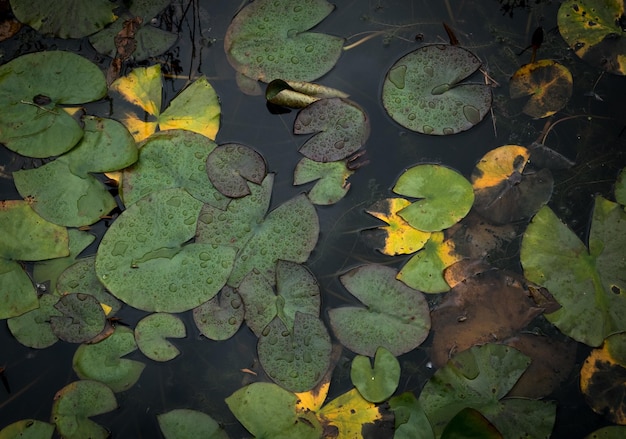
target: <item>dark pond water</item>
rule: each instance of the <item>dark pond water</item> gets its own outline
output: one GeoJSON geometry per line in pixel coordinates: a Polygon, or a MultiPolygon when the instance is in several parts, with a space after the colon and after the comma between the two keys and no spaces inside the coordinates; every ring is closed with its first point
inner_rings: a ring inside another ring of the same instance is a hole
{"type": "MultiPolygon", "coordinates": [[[[556,125],[546,140],[549,146],[577,163],[572,169],[555,172],[555,189],[549,205],[581,238],[585,237],[594,194],[610,197],[614,180],[626,161],[626,112],[621,111],[626,93],[625,78],[606,74],[578,59],[564,43],[556,28],[557,1],[537,2],[378,0],[335,0],[336,9],[316,30],[356,40],[365,32],[382,30],[386,32],[343,54],[335,68],[318,82],[344,91],[368,113],[372,132],[365,146],[368,163],[350,178],[351,189],[345,198],[333,206],[317,208],[321,227],[320,240],[308,264],[321,285],[323,319],[329,307],[351,302],[337,276],[360,263],[378,262],[400,267],[408,258],[383,256],[362,238],[361,231],[379,224],[363,212],[372,202],[392,195],[390,188],[405,168],[418,163],[443,163],[469,177],[477,161],[488,151],[505,144],[528,145],[540,137],[546,120],[535,120],[523,114],[508,98],[508,78],[530,58],[530,53],[515,55],[528,45],[535,27],[542,26],[547,32],[538,56],[557,60],[573,71],[575,89],[568,105],[552,119],[591,114],[612,119],[576,117],[556,125]],[[423,44],[448,41],[442,22],[452,25],[462,45],[479,55],[491,77],[501,85],[494,89],[494,113],[468,132],[446,137],[428,136],[408,131],[389,119],[379,98],[385,73],[399,57],[423,44]],[[588,96],[593,90],[602,100],[588,96]]],[[[224,54],[223,39],[230,20],[241,5],[236,1],[193,0],[172,6],[159,19],[162,26],[179,30],[179,42],[159,61],[180,79],[167,79],[165,87],[168,100],[186,84],[186,78],[206,75],[220,97],[223,113],[216,143],[239,142],[253,147],[264,155],[271,172],[277,173],[271,206],[276,206],[304,190],[292,185],[294,165],[301,159],[298,149],[303,140],[291,134],[296,111],[276,115],[269,111],[263,98],[244,95],[236,86],[233,70],[224,54]]],[[[231,438],[249,436],[224,405],[224,399],[252,378],[239,370],[246,368],[257,370],[254,335],[245,327],[226,343],[209,341],[199,335],[188,312],[181,315],[188,329],[188,338],[175,342],[183,354],[164,365],[148,361],[138,351],[128,356],[148,363],[137,385],[118,395],[119,410],[94,418],[119,438],[161,438],[155,415],[181,406],[204,411],[224,425],[231,438]]],[[[76,378],[71,366],[75,345],[60,342],[45,350],[26,349],[13,339],[5,322],[0,322],[0,367],[4,365],[11,392],[0,386],[0,427],[23,418],[48,420],[54,393],[76,378]]],[[[549,398],[559,402],[553,438],[581,437],[608,423],[587,407],[578,389],[578,369],[588,350],[581,346],[571,377],[549,398]]],[[[1,63],[25,53],[56,48],[75,51],[106,68],[109,60],[97,54],[86,41],[66,41],[42,38],[26,27],[18,35],[0,44],[1,63]]],[[[429,366],[428,341],[421,347],[399,358],[403,370],[399,392],[407,390],[417,394],[434,370],[429,366]]],[[[9,173],[30,163],[0,147],[0,199],[19,199],[9,173]]],[[[333,376],[329,399],[350,389],[349,367],[353,354],[345,349],[333,376]]],[[[520,271],[517,239],[490,261],[494,266],[520,271]]],[[[132,327],[144,314],[125,308],[118,315],[132,327]]],[[[97,223],[91,230],[101,238],[107,225],[97,223]]],[[[92,107],[107,117],[107,102],[92,107]]],[[[94,254],[97,242],[84,253],[94,254]]]]}

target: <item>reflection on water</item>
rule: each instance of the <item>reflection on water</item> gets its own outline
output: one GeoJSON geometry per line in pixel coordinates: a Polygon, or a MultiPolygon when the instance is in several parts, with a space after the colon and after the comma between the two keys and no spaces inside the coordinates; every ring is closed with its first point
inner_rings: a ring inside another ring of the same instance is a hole
{"type": "MultiPolygon", "coordinates": [[[[346,197],[336,205],[318,208],[322,236],[308,264],[321,285],[323,310],[352,301],[336,277],[357,264],[375,262],[401,266],[406,259],[382,256],[363,240],[359,231],[380,225],[363,211],[375,201],[392,195],[390,189],[404,169],[416,163],[443,163],[468,177],[478,160],[488,151],[505,144],[529,145],[542,136],[545,121],[526,117],[508,97],[508,79],[523,64],[529,61],[530,53],[516,55],[529,44],[533,31],[540,25],[547,32],[537,58],[551,58],[567,66],[574,75],[574,93],[566,108],[552,119],[586,114],[555,125],[545,140],[546,145],[576,162],[573,168],[554,172],[555,186],[551,206],[581,237],[585,236],[594,193],[611,198],[612,185],[619,170],[626,164],[623,101],[626,91],[624,78],[603,73],[579,60],[563,42],[556,28],[557,2],[517,1],[336,0],[337,9],[318,27],[319,31],[348,38],[350,44],[369,32],[382,31],[380,35],[342,54],[339,64],[319,82],[344,91],[368,113],[372,131],[366,146],[368,163],[350,178],[351,188],[346,197]],[[462,46],[478,54],[491,78],[501,85],[494,89],[493,113],[471,130],[450,137],[426,136],[408,131],[389,119],[379,99],[385,72],[400,57],[425,43],[447,43],[443,20],[453,28],[462,46]]],[[[264,155],[270,171],[276,173],[272,208],[304,190],[291,184],[294,167],[301,157],[297,150],[304,140],[291,134],[296,111],[272,115],[263,98],[241,94],[222,48],[225,31],[240,2],[193,1],[174,4],[160,19],[164,26],[180,33],[179,43],[160,59],[164,64],[166,99],[172,98],[192,78],[205,74],[221,98],[222,119],[216,143],[236,142],[251,146],[264,155]]],[[[149,363],[136,386],[118,396],[119,409],[96,419],[119,437],[160,437],[154,415],[180,406],[205,411],[222,423],[233,438],[247,435],[223,403],[224,398],[263,372],[256,363],[256,339],[246,327],[228,342],[207,341],[198,335],[189,312],[182,315],[189,337],[176,343],[184,354],[165,364],[149,363]]],[[[71,365],[75,347],[62,342],[39,352],[17,344],[3,322],[0,334],[0,366],[5,366],[12,394],[0,387],[0,427],[24,417],[48,420],[54,392],[75,378],[71,365]]],[[[581,437],[604,423],[585,404],[577,389],[577,376],[572,376],[553,396],[559,404],[554,437],[581,437]]],[[[96,54],[85,41],[67,42],[41,38],[25,28],[16,37],[0,44],[4,62],[21,53],[58,48],[76,51],[106,67],[109,61],[96,54]]],[[[419,391],[433,371],[429,358],[430,338],[423,346],[400,358],[403,373],[399,390],[419,391]]],[[[19,198],[6,174],[16,168],[14,155],[3,149],[0,153],[0,193],[2,200],[19,198]]],[[[351,353],[344,350],[333,376],[329,399],[350,388],[349,372],[351,353]]],[[[519,271],[517,239],[504,253],[490,263],[519,271]]],[[[118,315],[133,327],[142,315],[125,308],[118,315]]],[[[106,115],[110,112],[107,101],[90,107],[106,115]]],[[[93,230],[101,236],[106,226],[98,224],[93,230]]],[[[128,357],[147,362],[137,351],[128,357]]],[[[587,355],[584,348],[579,353],[581,360],[587,355]]],[[[428,297],[432,304],[439,298],[428,297]]]]}

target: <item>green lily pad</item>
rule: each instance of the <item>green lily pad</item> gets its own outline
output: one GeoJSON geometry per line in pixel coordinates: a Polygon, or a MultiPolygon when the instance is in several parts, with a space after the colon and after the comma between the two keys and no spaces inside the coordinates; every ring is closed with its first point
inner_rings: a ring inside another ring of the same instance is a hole
{"type": "Polygon", "coordinates": [[[626,40],[624,36],[623,21],[625,10],[623,1],[617,0],[606,1],[602,0],[584,0],[580,1],[568,0],[561,4],[558,13],[558,27],[561,35],[578,56],[593,66],[599,67],[611,73],[621,75],[626,75],[626,40]]]}
{"type": "Polygon", "coordinates": [[[88,294],[96,298],[100,303],[105,305],[110,308],[106,314],[111,317],[118,312],[122,305],[122,303],[109,293],[98,279],[95,269],[95,256],[92,256],[84,258],[78,259],[75,263],[66,269],[58,278],[56,289],[57,294],[64,295],[72,293],[81,293],[88,294]]]}
{"type": "Polygon", "coordinates": [[[168,188],[181,187],[185,189],[197,199],[220,209],[224,209],[230,200],[223,196],[213,185],[209,179],[205,168],[205,164],[210,153],[215,150],[216,144],[207,137],[190,131],[180,130],[171,130],[163,132],[156,133],[140,145],[138,162],[124,170],[121,185],[121,196],[127,207],[152,192],[168,188]]]}
{"type": "Polygon", "coordinates": [[[133,307],[147,311],[181,312],[194,308],[215,296],[225,283],[232,269],[236,251],[231,247],[194,243],[184,244],[194,236],[202,203],[182,188],[174,188],[151,193],[126,209],[107,231],[99,247],[96,259],[96,272],[100,280],[114,296],[133,307]]]}
{"type": "Polygon", "coordinates": [[[293,330],[295,317],[298,312],[318,316],[320,309],[320,294],[319,287],[314,277],[306,267],[296,263],[280,260],[276,266],[276,280],[272,283],[268,282],[264,276],[260,273],[251,272],[244,278],[237,289],[243,300],[245,311],[245,318],[248,326],[259,338],[267,325],[278,315],[289,331],[293,330]],[[276,284],[276,295],[273,290],[272,284],[276,284]]]}
{"type": "Polygon", "coordinates": [[[455,224],[467,215],[474,202],[474,194],[472,186],[461,174],[445,166],[430,164],[423,164],[414,166],[406,170],[398,179],[393,189],[394,193],[421,199],[398,211],[399,215],[412,226],[423,231],[440,231],[455,224]]]}
{"type": "Polygon", "coordinates": [[[440,293],[448,291],[450,287],[444,277],[444,270],[463,258],[464,257],[456,252],[454,244],[451,240],[444,240],[444,236],[443,232],[433,232],[426,242],[423,249],[417,252],[402,268],[398,274],[397,278],[412,288],[417,289],[425,293],[440,293]]]}
{"type": "Polygon", "coordinates": [[[54,425],[34,419],[24,419],[5,426],[0,432],[0,439],[51,439],[54,432],[54,425]]]}
{"type": "Polygon", "coordinates": [[[42,349],[50,346],[57,342],[58,338],[51,329],[50,320],[51,316],[62,316],[61,312],[57,310],[54,306],[58,301],[60,297],[50,294],[44,294],[39,299],[39,305],[38,307],[17,317],[14,317],[7,320],[8,327],[12,334],[22,345],[33,348],[42,349]]]}
{"type": "Polygon", "coordinates": [[[472,408],[466,408],[459,411],[446,426],[441,436],[442,439],[503,439],[503,435],[478,411],[472,408]]]}
{"type": "Polygon", "coordinates": [[[230,338],[237,332],[244,320],[245,312],[242,299],[237,290],[236,290],[226,284],[215,297],[193,309],[193,316],[196,326],[204,336],[212,340],[226,340],[230,338]]]}
{"type": "Polygon", "coordinates": [[[142,362],[121,358],[138,349],[132,329],[118,325],[110,336],[94,344],[83,344],[79,346],[73,357],[72,366],[79,378],[85,380],[95,380],[107,385],[114,392],[118,393],[129,389],[138,381],[145,366],[142,362]]]}
{"type": "Polygon", "coordinates": [[[215,187],[223,194],[231,198],[238,198],[251,194],[247,181],[260,184],[267,174],[267,166],[264,159],[259,153],[252,149],[243,145],[231,143],[222,145],[213,150],[209,155],[206,161],[206,167],[209,178],[215,187]]]}
{"type": "Polygon", "coordinates": [[[512,348],[503,345],[487,344],[482,346],[473,347],[456,355],[428,381],[422,390],[419,400],[426,413],[437,438],[441,435],[445,427],[461,410],[469,407],[479,411],[507,438],[549,437],[553,426],[557,407],[553,402],[516,398],[505,398],[507,394],[530,363],[529,358],[512,348]]]}
{"type": "Polygon", "coordinates": [[[145,356],[155,361],[168,361],[178,356],[181,352],[166,338],[182,338],[186,336],[186,329],[184,324],[180,318],[172,314],[164,313],[155,313],[145,317],[137,323],[135,330],[135,337],[138,347],[145,356]]]}
{"type": "Polygon", "coordinates": [[[362,396],[367,400],[374,403],[379,403],[388,399],[396,390],[399,383],[401,370],[400,365],[396,357],[383,347],[379,347],[376,351],[373,369],[371,366],[369,357],[358,355],[352,361],[350,376],[352,382],[362,396]]]}
{"type": "Polygon", "coordinates": [[[55,292],[58,277],[62,272],[76,261],[77,256],[95,240],[95,236],[88,232],[72,228],[67,230],[69,242],[69,255],[48,260],[37,261],[33,267],[33,280],[38,283],[42,284],[48,281],[51,294],[55,292]]]}
{"type": "Polygon", "coordinates": [[[336,161],[327,163],[317,162],[305,157],[296,166],[294,173],[294,185],[300,185],[315,181],[317,181],[307,195],[313,204],[320,205],[328,205],[336,203],[346,195],[350,187],[350,183],[346,180],[355,172],[347,168],[345,161],[336,161]]]}
{"type": "MultiPolygon", "coordinates": [[[[54,51],[27,54],[15,59],[0,67],[0,142],[10,149],[22,155],[40,158],[59,155],[73,148],[83,136],[83,131],[77,120],[62,109],[61,105],[80,104],[100,99],[105,96],[107,90],[104,75],[99,67],[82,57],[69,52],[54,51]]],[[[60,8],[58,4],[53,4],[53,8],[62,12],[65,20],[68,12],[60,8]]]]}
{"type": "Polygon", "coordinates": [[[27,202],[19,200],[0,201],[0,228],[3,232],[0,236],[0,318],[16,317],[38,307],[37,294],[31,280],[22,267],[17,261],[41,260],[65,256],[69,253],[67,229],[48,222],[35,213],[27,202]]]}
{"type": "Polygon", "coordinates": [[[626,311],[626,285],[622,274],[626,268],[622,257],[626,235],[626,214],[621,205],[596,196],[589,240],[589,250],[577,237],[548,207],[543,207],[535,216],[525,232],[522,242],[520,259],[527,279],[547,288],[561,306],[559,310],[545,316],[566,335],[591,346],[599,346],[606,337],[614,333],[626,331],[626,322],[622,317],[626,311]]]}
{"type": "Polygon", "coordinates": [[[626,433],[626,426],[610,426],[601,428],[586,436],[585,439],[622,439],[626,433]]]}
{"type": "Polygon", "coordinates": [[[318,420],[312,412],[301,413],[296,411],[297,396],[273,383],[263,383],[259,382],[248,385],[238,390],[227,398],[226,402],[230,410],[247,430],[254,436],[259,438],[263,437],[279,439],[319,439],[322,435],[322,428],[318,420]]]}
{"type": "Polygon", "coordinates": [[[615,186],[615,199],[618,203],[622,205],[626,205],[626,169],[623,169],[618,176],[615,186]]]}
{"type": "Polygon", "coordinates": [[[353,102],[340,98],[330,98],[317,101],[307,106],[299,112],[294,123],[294,134],[315,134],[300,148],[299,152],[309,159],[321,162],[329,162],[346,159],[364,145],[369,135],[370,128],[368,119],[363,109],[353,102]]]}
{"type": "Polygon", "coordinates": [[[57,430],[62,437],[69,439],[82,439],[86,438],[97,439],[105,439],[109,437],[109,433],[105,428],[90,420],[89,417],[109,412],[117,408],[117,402],[113,391],[105,385],[96,381],[82,380],[70,383],[56,393],[52,408],[51,421],[56,424],[57,430]]]}
{"type": "Polygon", "coordinates": [[[206,78],[202,76],[195,80],[179,93],[169,104],[165,110],[161,112],[162,84],[162,78],[160,64],[151,67],[134,69],[126,76],[119,78],[111,84],[110,90],[120,93],[121,100],[114,96],[114,115],[124,123],[137,142],[143,141],[155,132],[157,127],[162,131],[176,129],[182,129],[198,133],[214,140],[219,128],[221,109],[217,94],[206,78]],[[124,102],[130,103],[139,108],[127,109],[124,102]],[[120,109],[115,108],[121,103],[120,109]]]}
{"type": "Polygon", "coordinates": [[[421,405],[413,393],[406,392],[400,395],[389,398],[389,405],[394,414],[395,422],[394,439],[412,439],[416,438],[425,439],[435,439],[430,423],[421,405]]]}
{"type": "Polygon", "coordinates": [[[117,50],[115,43],[115,38],[122,29],[124,24],[124,21],[136,17],[141,17],[142,21],[134,36],[136,46],[131,57],[136,61],[143,61],[161,54],[171,47],[177,39],[177,35],[158,28],[149,24],[151,19],[171,3],[171,0],[133,0],[128,7],[128,11],[121,14],[113,24],[89,37],[90,42],[98,52],[102,53],[111,57],[115,57],[117,50]]]}
{"type": "Polygon", "coordinates": [[[334,10],[334,6],[325,0],[261,0],[247,5],[233,19],[224,38],[224,47],[230,64],[239,72],[250,78],[268,83],[274,79],[301,81],[312,81],[324,75],[334,66],[341,54],[344,40],[334,36],[307,31],[319,23],[334,10]]]}
{"type": "Polygon", "coordinates": [[[75,148],[55,160],[37,168],[13,172],[15,184],[22,197],[30,197],[33,209],[43,217],[57,224],[76,227],[95,223],[117,206],[114,198],[103,185],[90,173],[113,171],[124,168],[137,160],[137,151],[134,141],[123,125],[113,120],[88,116],[83,119],[85,124],[85,135],[75,148]]]}
{"type": "Polygon", "coordinates": [[[382,95],[383,105],[391,118],[404,127],[421,133],[435,135],[448,135],[467,130],[478,124],[485,116],[491,107],[492,97],[490,87],[482,82],[482,78],[473,82],[461,82],[477,71],[481,65],[480,60],[468,50],[452,45],[435,44],[422,47],[400,58],[389,70],[384,81],[382,95]]]}
{"type": "Polygon", "coordinates": [[[427,336],[430,328],[430,317],[427,302],[422,294],[396,279],[397,272],[393,268],[377,265],[366,265],[355,268],[339,278],[346,289],[365,305],[336,308],[329,310],[330,323],[334,333],[341,343],[356,353],[373,357],[377,348],[382,345],[395,356],[408,352],[421,344],[427,336]]]}
{"type": "Polygon", "coordinates": [[[226,433],[215,420],[205,413],[188,409],[176,409],[156,416],[161,430],[166,439],[184,439],[193,438],[216,439],[229,439],[226,433]]]}
{"type": "Polygon", "coordinates": [[[78,293],[62,296],[54,306],[61,314],[59,317],[54,315],[50,317],[50,323],[53,333],[59,338],[65,341],[73,343],[81,343],[86,342],[94,338],[104,329],[106,321],[103,310],[97,299],[90,295],[78,293]]]}
{"type": "Polygon", "coordinates": [[[330,358],[332,346],[329,334],[324,324],[317,316],[304,313],[296,312],[292,328],[288,328],[279,317],[275,317],[270,324],[266,326],[258,340],[257,348],[259,361],[266,373],[278,384],[285,389],[295,392],[302,392],[313,388],[320,382],[330,365],[330,358]]]}
{"type": "Polygon", "coordinates": [[[113,12],[117,5],[107,0],[95,0],[87,4],[79,0],[60,0],[53,3],[28,0],[11,0],[11,8],[17,19],[21,22],[27,24],[45,35],[51,35],[62,38],[81,38],[97,32],[117,18],[113,12]],[[67,17],[72,17],[71,21],[67,17]]]}

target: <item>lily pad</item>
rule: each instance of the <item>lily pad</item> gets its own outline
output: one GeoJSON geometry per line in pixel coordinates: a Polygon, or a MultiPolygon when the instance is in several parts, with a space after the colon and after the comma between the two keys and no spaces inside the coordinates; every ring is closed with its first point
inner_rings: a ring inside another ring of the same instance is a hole
{"type": "Polygon", "coordinates": [[[379,347],[376,351],[373,369],[371,366],[369,357],[358,355],[352,361],[350,376],[352,382],[366,400],[375,403],[379,403],[386,400],[394,393],[398,386],[401,372],[400,365],[396,357],[383,347],[379,347]]]}
{"type": "Polygon", "coordinates": [[[115,38],[123,28],[125,21],[136,17],[140,17],[142,21],[134,36],[136,46],[132,56],[135,61],[143,61],[147,59],[161,54],[171,47],[177,39],[177,35],[158,28],[149,24],[151,19],[155,17],[158,13],[170,4],[172,0],[133,0],[128,7],[128,11],[121,14],[114,23],[89,38],[90,42],[98,52],[102,53],[111,57],[115,57],[117,50],[115,44],[115,38]]]}
{"type": "Polygon", "coordinates": [[[104,384],[96,381],[86,380],[71,382],[55,394],[51,417],[51,421],[56,424],[57,431],[66,439],[82,439],[86,438],[99,439],[106,439],[110,434],[105,428],[90,420],[90,417],[109,412],[117,408],[117,402],[113,391],[104,384]]]}
{"type": "Polygon", "coordinates": [[[375,239],[380,236],[380,244],[376,249],[382,253],[390,256],[394,256],[400,254],[411,254],[423,248],[432,233],[416,229],[404,220],[398,213],[400,211],[412,203],[404,198],[388,198],[376,202],[366,210],[367,213],[387,223],[387,226],[380,227],[368,233],[369,237],[375,239]],[[376,231],[380,232],[377,237],[376,231]]]}
{"type": "Polygon", "coordinates": [[[164,313],[155,313],[145,317],[137,323],[135,330],[135,339],[140,350],[147,357],[155,361],[168,361],[178,356],[181,352],[166,338],[182,338],[186,336],[186,329],[184,324],[180,318],[172,314],[164,313]]]}
{"type": "Polygon", "coordinates": [[[396,279],[397,272],[393,268],[377,265],[365,265],[356,268],[340,277],[342,284],[358,299],[365,305],[336,308],[329,310],[330,323],[333,331],[342,344],[358,354],[374,357],[377,347],[382,346],[396,356],[408,352],[421,344],[427,336],[430,328],[430,316],[427,303],[422,293],[411,288],[396,279]]]}
{"type": "Polygon", "coordinates": [[[79,346],[73,357],[72,366],[78,377],[84,380],[95,380],[105,384],[116,393],[128,390],[138,381],[145,366],[143,362],[122,358],[137,349],[132,329],[118,325],[110,336],[94,344],[84,344],[79,346]]]}
{"type": "Polygon", "coordinates": [[[43,294],[39,299],[39,307],[34,309],[19,316],[8,319],[7,322],[8,327],[12,334],[22,345],[33,348],[42,349],[50,346],[57,342],[58,338],[51,329],[50,320],[51,316],[62,316],[61,312],[57,310],[54,306],[58,301],[60,297],[50,294],[43,294]]]}
{"type": "Polygon", "coordinates": [[[529,358],[512,348],[503,345],[487,344],[479,347],[473,347],[457,355],[442,368],[436,371],[434,375],[426,384],[422,390],[419,400],[430,421],[436,436],[441,435],[445,427],[459,411],[468,407],[480,411],[506,438],[549,437],[555,420],[556,406],[553,402],[505,397],[530,363],[529,358]]]}
{"type": "Polygon", "coordinates": [[[244,303],[246,324],[259,338],[266,327],[277,316],[279,316],[289,331],[293,330],[295,317],[298,312],[319,316],[320,308],[320,294],[319,287],[314,277],[306,267],[296,263],[280,260],[276,266],[276,277],[274,282],[269,282],[261,273],[251,272],[244,278],[237,289],[244,303]],[[273,290],[272,284],[276,284],[276,294],[273,290]]]}
{"type": "Polygon", "coordinates": [[[366,424],[373,424],[378,421],[382,421],[383,415],[381,408],[375,404],[366,400],[358,391],[355,387],[337,397],[322,407],[317,413],[319,419],[326,431],[338,431],[341,438],[363,438],[363,429],[366,424]]]}
{"type": "Polygon", "coordinates": [[[312,81],[324,75],[334,66],[342,52],[344,40],[339,37],[307,31],[319,23],[334,10],[334,6],[325,0],[260,0],[245,6],[233,19],[224,38],[224,48],[230,63],[237,71],[250,78],[268,83],[274,79],[301,81],[312,81]]]}
{"type": "Polygon", "coordinates": [[[472,173],[471,179],[475,195],[475,201],[474,205],[478,213],[497,224],[505,224],[531,217],[544,205],[549,201],[553,188],[553,179],[549,170],[545,169],[532,173],[523,173],[531,154],[528,149],[517,145],[505,145],[494,149],[485,154],[477,164],[472,173]]]}
{"type": "Polygon", "coordinates": [[[561,306],[559,310],[545,316],[566,335],[591,346],[599,346],[608,335],[626,330],[626,322],[622,317],[626,311],[626,301],[624,295],[626,288],[622,274],[626,268],[622,257],[625,234],[626,214],[620,205],[596,196],[589,240],[589,250],[579,239],[548,207],[543,207],[535,216],[524,234],[520,256],[526,278],[547,288],[561,306]]]}
{"type": "MultiPolygon", "coordinates": [[[[78,121],[65,111],[62,106],[80,104],[100,99],[105,96],[107,90],[104,75],[99,67],[82,57],[73,53],[60,51],[29,53],[0,66],[0,142],[13,151],[25,156],[42,158],[61,154],[73,148],[83,136],[83,131],[78,121]]],[[[53,4],[53,9],[63,12],[64,21],[68,12],[60,8],[58,4],[53,4]]],[[[32,2],[25,2],[29,4],[28,8],[32,8],[32,2]]],[[[102,1],[111,5],[107,0],[102,1]]]]}
{"type": "Polygon", "coordinates": [[[161,430],[166,439],[184,439],[191,438],[218,439],[228,439],[228,436],[216,421],[208,415],[202,412],[188,409],[176,409],[156,416],[161,430]]]}
{"type": "Polygon", "coordinates": [[[53,333],[59,338],[65,341],[73,343],[81,343],[86,342],[94,338],[104,329],[106,320],[103,310],[97,299],[90,295],[78,293],[62,296],[54,306],[61,314],[59,317],[54,315],[50,317],[50,323],[53,333]]]}
{"type": "Polygon", "coordinates": [[[54,432],[54,425],[49,423],[31,419],[24,419],[8,425],[0,430],[0,439],[51,439],[54,432]]]}
{"type": "Polygon", "coordinates": [[[215,296],[225,283],[232,269],[235,251],[232,247],[193,243],[184,244],[194,236],[202,203],[180,187],[152,193],[133,204],[121,214],[108,230],[99,247],[96,259],[96,272],[100,280],[114,296],[133,307],[147,311],[181,312],[194,308],[215,296]]]}
{"type": "Polygon", "coordinates": [[[300,185],[315,181],[317,181],[307,195],[313,204],[320,205],[328,205],[336,203],[346,195],[350,187],[350,183],[346,180],[355,172],[347,168],[345,161],[337,161],[325,163],[314,161],[305,157],[296,166],[294,173],[294,185],[300,185]]]}
{"type": "Polygon", "coordinates": [[[287,327],[279,317],[275,317],[270,324],[266,326],[259,338],[257,346],[259,361],[269,377],[282,387],[293,392],[301,392],[313,388],[323,377],[330,365],[330,356],[332,348],[330,337],[322,321],[315,315],[296,312],[292,328],[287,327]]]}
{"type": "Polygon", "coordinates": [[[216,93],[205,77],[200,77],[190,84],[173,99],[165,110],[161,112],[162,78],[160,64],[151,67],[134,69],[129,75],[120,78],[111,84],[111,90],[119,93],[124,100],[141,109],[126,110],[122,104],[122,110],[114,110],[114,115],[120,119],[131,133],[137,142],[143,141],[157,130],[157,126],[161,131],[173,129],[183,129],[195,132],[214,140],[218,130],[221,107],[216,93]],[[117,111],[123,113],[118,115],[117,111]]]}
{"type": "Polygon", "coordinates": [[[19,200],[0,201],[0,228],[3,232],[0,237],[0,318],[15,317],[38,307],[37,295],[31,280],[22,267],[16,261],[42,260],[65,256],[69,253],[67,229],[51,223],[42,218],[33,211],[27,202],[19,200]]]}
{"type": "Polygon", "coordinates": [[[626,425],[626,402],[623,396],[626,385],[626,363],[624,359],[626,355],[625,344],[626,338],[624,333],[619,333],[608,337],[600,349],[594,349],[585,360],[580,373],[580,387],[589,406],[597,413],[602,415],[615,424],[626,425]]]}
{"type": "Polygon", "coordinates": [[[155,133],[140,145],[138,162],[124,170],[121,185],[121,195],[126,207],[152,192],[164,189],[179,187],[187,190],[189,194],[201,201],[221,209],[225,208],[229,200],[218,191],[210,181],[205,168],[206,159],[217,146],[210,138],[187,130],[171,130],[163,132],[155,133]]]}
{"type": "Polygon", "coordinates": [[[64,295],[74,293],[81,293],[88,294],[94,297],[108,308],[107,316],[113,316],[118,312],[122,305],[115,297],[108,293],[98,278],[95,271],[95,256],[92,256],[79,259],[59,276],[56,288],[57,294],[64,295]]]}
{"type": "Polygon", "coordinates": [[[606,1],[600,0],[584,0],[580,1],[568,0],[561,4],[558,13],[558,27],[561,34],[567,43],[578,56],[590,64],[601,68],[611,73],[621,75],[626,75],[626,40],[624,36],[623,19],[625,11],[623,1],[617,0],[606,1]]]}
{"type": "Polygon", "coordinates": [[[45,35],[51,35],[62,38],[82,38],[98,31],[115,20],[116,16],[113,12],[117,5],[107,0],[95,0],[87,4],[80,0],[60,0],[54,3],[44,2],[35,2],[27,0],[11,0],[11,7],[13,12],[18,20],[29,25],[45,35]],[[73,17],[72,21],[67,19],[73,17]]]}
{"type": "Polygon", "coordinates": [[[424,231],[440,231],[453,225],[463,218],[470,210],[474,201],[474,195],[471,184],[461,174],[445,166],[430,164],[415,165],[407,170],[398,178],[393,190],[397,194],[421,199],[402,209],[398,213],[405,221],[415,228],[424,231]]]}
{"type": "Polygon", "coordinates": [[[90,173],[113,171],[124,168],[137,160],[137,151],[134,141],[124,126],[113,120],[88,116],[83,118],[85,135],[75,148],[55,160],[37,168],[13,172],[15,184],[22,197],[30,197],[33,209],[43,217],[57,224],[76,227],[95,223],[117,206],[114,198],[103,185],[90,173]]]}
{"type": "Polygon", "coordinates": [[[233,143],[221,145],[213,150],[209,155],[206,161],[206,167],[209,179],[214,186],[223,194],[231,198],[238,198],[251,194],[247,181],[260,184],[267,174],[267,166],[264,159],[259,153],[252,149],[243,145],[233,143]]]}
{"type": "Polygon", "coordinates": [[[259,382],[245,386],[226,398],[226,402],[230,410],[246,429],[255,437],[269,437],[279,439],[317,439],[322,436],[322,427],[313,413],[300,413],[296,411],[297,396],[273,383],[263,383],[259,382]]]}
{"type": "Polygon", "coordinates": [[[242,299],[239,292],[226,284],[215,297],[193,309],[193,318],[196,326],[204,336],[212,340],[226,340],[230,338],[237,332],[244,320],[245,312],[242,299]]]}
{"type": "Polygon", "coordinates": [[[294,134],[314,134],[299,150],[305,157],[318,162],[331,162],[345,159],[355,152],[365,144],[369,135],[369,123],[366,113],[356,104],[343,98],[331,98],[329,99],[322,99],[307,106],[299,112],[294,123],[294,134]]]}
{"type": "Polygon", "coordinates": [[[424,247],[403,266],[397,276],[397,279],[403,282],[412,288],[417,289],[425,293],[440,293],[448,291],[450,287],[444,277],[444,270],[463,258],[464,257],[456,252],[454,242],[450,240],[444,240],[444,234],[441,232],[432,232],[424,247]]]}
{"type": "Polygon", "coordinates": [[[416,438],[425,439],[435,439],[430,423],[420,403],[412,392],[407,392],[393,397],[389,399],[389,404],[391,409],[394,414],[395,422],[394,439],[412,439],[416,438]]]}
{"type": "Polygon", "coordinates": [[[435,135],[448,135],[467,130],[478,124],[485,116],[491,107],[492,97],[490,87],[480,82],[462,82],[478,70],[481,65],[480,60],[468,50],[452,45],[435,44],[422,47],[400,58],[387,72],[383,86],[382,97],[383,105],[390,117],[404,127],[421,133],[435,135]]]}
{"type": "Polygon", "coordinates": [[[586,436],[585,439],[619,439],[623,438],[626,433],[626,426],[609,426],[601,428],[586,436]]]}
{"type": "Polygon", "coordinates": [[[571,73],[566,67],[552,60],[543,59],[523,66],[514,73],[509,82],[510,95],[512,99],[528,97],[528,100],[521,111],[534,118],[544,118],[552,115],[564,108],[572,94],[573,80],[571,73]]]}

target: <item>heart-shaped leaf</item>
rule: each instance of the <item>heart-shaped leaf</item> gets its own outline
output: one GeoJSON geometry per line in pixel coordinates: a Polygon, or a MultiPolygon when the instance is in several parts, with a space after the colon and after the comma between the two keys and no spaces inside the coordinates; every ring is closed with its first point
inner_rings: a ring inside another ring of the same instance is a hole
{"type": "Polygon", "coordinates": [[[358,355],[353,359],[350,373],[351,381],[366,400],[375,403],[379,403],[386,400],[394,393],[398,386],[401,372],[400,365],[396,357],[383,347],[379,347],[376,351],[373,369],[371,366],[369,357],[358,355]]]}

